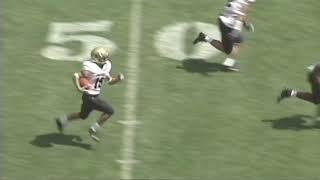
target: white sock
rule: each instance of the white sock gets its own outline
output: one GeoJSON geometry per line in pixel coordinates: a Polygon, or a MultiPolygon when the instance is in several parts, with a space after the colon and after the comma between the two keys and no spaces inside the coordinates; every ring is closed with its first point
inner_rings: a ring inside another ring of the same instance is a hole
{"type": "Polygon", "coordinates": [[[91,126],[91,129],[95,132],[97,132],[100,127],[100,126],[97,122],[95,123],[91,126]]]}
{"type": "Polygon", "coordinates": [[[290,96],[296,96],[297,95],[297,91],[296,90],[292,90],[290,96]]]}
{"type": "Polygon", "coordinates": [[[68,123],[69,122],[67,118],[67,115],[62,115],[60,118],[60,120],[63,126],[66,126],[68,123]]]}
{"type": "Polygon", "coordinates": [[[207,35],[205,37],[205,41],[210,43],[211,42],[213,41],[213,38],[212,38],[207,35]]]}

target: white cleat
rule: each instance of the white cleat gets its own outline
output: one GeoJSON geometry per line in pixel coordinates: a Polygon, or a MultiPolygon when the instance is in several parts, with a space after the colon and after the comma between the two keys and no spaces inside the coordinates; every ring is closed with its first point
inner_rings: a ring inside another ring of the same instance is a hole
{"type": "Polygon", "coordinates": [[[97,135],[97,133],[94,129],[90,127],[88,131],[90,136],[94,141],[99,142],[100,140],[100,139],[97,135]]]}
{"type": "Polygon", "coordinates": [[[239,72],[240,70],[239,66],[239,62],[236,61],[236,60],[229,58],[227,58],[223,63],[224,67],[225,65],[227,69],[231,71],[239,72]]]}

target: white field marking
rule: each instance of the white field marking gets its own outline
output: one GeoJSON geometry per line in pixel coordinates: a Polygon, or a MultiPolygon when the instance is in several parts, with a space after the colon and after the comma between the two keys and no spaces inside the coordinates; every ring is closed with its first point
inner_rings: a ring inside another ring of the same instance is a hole
{"type": "Polygon", "coordinates": [[[111,52],[115,51],[117,47],[115,43],[110,40],[103,37],[98,36],[91,34],[86,33],[103,32],[110,32],[113,22],[109,21],[93,21],[91,22],[54,22],[50,24],[49,29],[47,40],[48,43],[53,43],[49,45],[41,50],[41,55],[49,59],[55,60],[72,61],[83,61],[83,59],[87,58],[93,48],[98,46],[102,46],[108,48],[111,52]],[[82,46],[82,50],[77,54],[67,47],[63,47],[65,43],[75,41],[79,42],[82,46]]]}
{"type": "Polygon", "coordinates": [[[142,6],[142,0],[131,0],[132,3],[131,8],[130,17],[129,44],[128,57],[127,76],[126,85],[127,85],[125,97],[126,101],[125,106],[125,115],[123,125],[125,126],[122,138],[123,138],[122,160],[117,161],[121,164],[121,170],[120,179],[132,179],[132,174],[133,164],[137,162],[134,158],[135,140],[135,131],[137,123],[136,116],[137,92],[138,91],[137,86],[139,79],[139,61],[140,51],[139,53],[140,45],[141,28],[142,6]]]}
{"type": "Polygon", "coordinates": [[[140,123],[140,121],[130,120],[126,120],[128,121],[118,121],[118,123],[125,125],[139,125],[140,123]]]}
{"type": "Polygon", "coordinates": [[[193,42],[186,42],[187,33],[189,29],[194,28],[199,32],[201,31],[207,34],[211,37],[215,39],[220,39],[220,33],[217,25],[200,22],[179,22],[177,23],[168,25],[162,28],[156,33],[155,38],[155,47],[158,52],[161,56],[175,60],[184,60],[189,58],[196,59],[200,58],[201,59],[208,59],[219,54],[220,52],[214,48],[208,43],[200,43],[194,46],[193,52],[189,54],[185,52],[186,47],[186,43],[191,44],[193,42]]]}

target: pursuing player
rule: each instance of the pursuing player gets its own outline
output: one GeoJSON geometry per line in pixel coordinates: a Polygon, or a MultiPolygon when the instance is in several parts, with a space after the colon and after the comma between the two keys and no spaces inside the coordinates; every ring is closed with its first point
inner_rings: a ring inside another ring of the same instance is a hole
{"type": "Polygon", "coordinates": [[[320,102],[320,64],[317,64],[309,74],[308,72],[308,80],[311,86],[311,92],[305,92],[299,91],[292,89],[286,89],[288,88],[283,89],[280,95],[277,99],[278,103],[282,101],[283,99],[291,97],[296,97],[303,100],[310,102],[314,104],[319,104],[320,102]]]}
{"type": "MultiPolygon", "coordinates": [[[[241,33],[243,25],[247,30],[254,32],[254,27],[252,23],[248,23],[246,14],[248,11],[251,3],[256,2],[253,0],[234,0],[228,2],[224,9],[224,12],[218,17],[218,21],[219,29],[221,33],[221,41],[212,38],[202,32],[201,31],[193,42],[193,44],[197,44],[199,42],[205,42],[209,43],[217,49],[229,56],[234,57],[239,54],[240,45],[244,40],[244,39],[241,33]]],[[[231,70],[235,71],[239,71],[239,69],[237,61],[231,58],[227,58],[223,64],[227,66],[231,70]]]]}
{"type": "Polygon", "coordinates": [[[59,131],[62,132],[69,122],[82,119],[86,119],[93,110],[97,110],[102,112],[102,114],[96,123],[93,124],[89,129],[89,133],[92,139],[96,141],[100,140],[98,136],[97,137],[97,132],[102,125],[114,114],[114,110],[112,106],[107,102],[99,98],[101,87],[104,83],[104,81],[108,81],[108,84],[112,85],[124,79],[123,74],[119,73],[118,77],[113,77],[110,75],[111,67],[111,60],[109,56],[109,52],[105,49],[101,47],[96,47],[91,52],[91,59],[83,61],[83,66],[81,72],[74,74],[73,80],[77,90],[83,93],[82,98],[82,103],[80,112],[76,112],[64,115],[60,117],[55,119],[59,131]],[[93,84],[85,87],[81,87],[79,80],[81,78],[85,78],[93,84]]]}

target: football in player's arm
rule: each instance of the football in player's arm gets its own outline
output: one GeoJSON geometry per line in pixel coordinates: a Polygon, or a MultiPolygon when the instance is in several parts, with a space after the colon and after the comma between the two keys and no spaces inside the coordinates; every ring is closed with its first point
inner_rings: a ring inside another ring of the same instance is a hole
{"type": "Polygon", "coordinates": [[[102,113],[100,117],[89,129],[89,133],[93,140],[98,141],[101,139],[97,136],[97,133],[100,128],[114,113],[114,109],[107,101],[103,100],[99,97],[101,88],[105,81],[108,81],[108,84],[112,85],[118,83],[124,79],[124,75],[120,73],[115,77],[110,76],[111,66],[111,60],[108,51],[101,47],[97,47],[99,48],[94,48],[91,52],[91,59],[83,61],[83,66],[81,71],[73,74],[73,82],[77,90],[82,93],[82,104],[79,112],[76,112],[63,115],[60,117],[55,119],[59,131],[62,132],[69,122],[82,119],[86,119],[93,110],[101,111],[102,113]]]}
{"type": "MultiPolygon", "coordinates": [[[[91,79],[93,75],[90,71],[81,70],[83,71],[76,73],[74,73],[73,78],[73,82],[76,88],[79,92],[83,92],[87,90],[89,88],[83,87],[81,87],[80,82],[80,78],[82,78],[82,77],[87,79],[91,79]]],[[[111,77],[106,77],[107,80],[109,85],[112,85],[117,83],[123,80],[124,79],[124,75],[121,73],[119,73],[118,76],[114,77],[110,76],[111,77]]]]}

